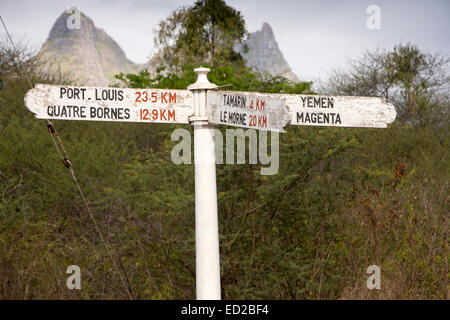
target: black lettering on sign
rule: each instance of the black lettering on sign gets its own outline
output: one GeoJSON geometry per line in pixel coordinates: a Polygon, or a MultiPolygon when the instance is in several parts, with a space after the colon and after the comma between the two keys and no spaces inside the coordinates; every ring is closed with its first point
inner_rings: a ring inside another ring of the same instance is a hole
{"type": "Polygon", "coordinates": [[[80,106],[80,118],[86,118],[86,112],[85,114],[86,108],[86,106],[80,106]]]}
{"type": "Polygon", "coordinates": [[[119,110],[122,110],[120,109],[112,108],[111,111],[111,118],[114,119],[118,119],[119,110]]]}
{"type": "Polygon", "coordinates": [[[220,111],[220,122],[227,123],[227,111],[220,111]]]}
{"type": "Polygon", "coordinates": [[[61,87],[60,90],[60,98],[77,99],[83,99],[85,98],[85,94],[86,88],[73,88],[67,87],[69,88],[61,87]]]}
{"type": "Polygon", "coordinates": [[[242,125],[246,126],[246,114],[244,113],[232,112],[228,114],[228,122],[229,124],[242,125]]]}
{"type": "Polygon", "coordinates": [[[104,111],[104,118],[109,119],[111,119],[110,114],[110,108],[105,108],[103,109],[104,111]]]}
{"type": "Polygon", "coordinates": [[[100,89],[102,90],[95,89],[95,100],[102,101],[122,101],[123,99],[123,92],[122,90],[112,89],[100,89]]]}
{"type": "Polygon", "coordinates": [[[300,112],[302,113],[297,112],[297,122],[299,123],[328,124],[342,124],[340,114],[338,113],[324,113],[320,112],[318,113],[300,112]]]}
{"type": "Polygon", "coordinates": [[[225,106],[240,108],[245,108],[246,106],[246,97],[244,96],[233,95],[227,94],[223,94],[223,99],[224,97],[223,104],[225,106]]]}
{"type": "Polygon", "coordinates": [[[86,106],[58,105],[54,105],[52,106],[48,106],[47,109],[47,115],[51,117],[73,118],[84,118],[86,117],[85,110],[86,106]]]}
{"type": "Polygon", "coordinates": [[[94,119],[101,119],[120,120],[129,119],[130,117],[130,110],[127,108],[119,108],[99,107],[90,107],[90,117],[94,119]]]}
{"type": "Polygon", "coordinates": [[[334,102],[333,97],[307,96],[309,97],[301,97],[302,103],[303,103],[303,107],[316,108],[334,108],[334,102]]]}

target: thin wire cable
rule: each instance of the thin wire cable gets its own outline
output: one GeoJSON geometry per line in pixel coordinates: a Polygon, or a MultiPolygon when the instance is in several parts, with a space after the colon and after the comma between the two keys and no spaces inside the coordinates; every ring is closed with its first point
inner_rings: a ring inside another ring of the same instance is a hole
{"type": "MultiPolygon", "coordinates": [[[[111,252],[111,247],[107,243],[92,213],[76,176],[72,166],[67,156],[67,153],[65,149],[59,136],[53,126],[52,122],[47,119],[47,125],[54,144],[57,150],[58,154],[62,160],[64,164],[70,171],[73,179],[77,187],[79,193],[82,199],[92,221],[100,237],[102,242],[105,247],[109,257],[113,263],[114,267],[118,273],[120,277],[122,283],[130,299],[133,300],[133,297],[131,293],[123,274],[119,269],[115,260],[111,252]],[[56,138],[58,141],[57,143],[56,138]]],[[[0,19],[15,52],[18,52],[3,19],[0,14],[0,19]]],[[[21,74],[25,75],[31,90],[33,86],[30,78],[23,68],[21,72],[19,67],[20,63],[17,63],[16,65],[19,76],[21,74]]]]}
{"type": "MultiPolygon", "coordinates": [[[[20,70],[21,64],[19,63],[14,64],[16,65],[17,71],[19,75],[22,74],[24,75],[31,89],[33,89],[33,86],[30,78],[27,73],[24,69],[20,70]]],[[[1,15],[0,14],[0,19],[4,28],[8,38],[10,42],[15,53],[18,53],[18,51],[7,28],[1,15]]],[[[47,119],[47,121],[46,119],[48,125],[52,123],[47,119]]],[[[59,153],[59,148],[58,151],[59,153]]]]}
{"type": "MultiPolygon", "coordinates": [[[[0,19],[5,30],[13,48],[15,52],[18,52],[15,46],[8,30],[0,14],[0,19]]],[[[27,73],[25,72],[21,73],[23,74],[24,74],[32,90],[33,87],[30,79],[27,73]]],[[[19,64],[15,64],[18,70],[19,75],[21,72],[20,72],[19,68],[19,64]]]]}

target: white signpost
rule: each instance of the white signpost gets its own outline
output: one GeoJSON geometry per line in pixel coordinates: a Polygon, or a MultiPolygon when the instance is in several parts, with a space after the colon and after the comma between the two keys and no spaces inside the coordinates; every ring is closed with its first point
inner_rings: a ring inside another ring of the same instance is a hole
{"type": "Polygon", "coordinates": [[[289,111],[282,99],[273,95],[257,93],[238,92],[226,91],[209,92],[207,99],[208,104],[207,111],[208,120],[210,123],[255,129],[283,132],[289,120],[289,111]]]}
{"type": "Polygon", "coordinates": [[[282,132],[288,124],[297,125],[386,128],[396,117],[395,107],[380,98],[256,93],[224,91],[216,91],[218,87],[207,80],[208,68],[197,68],[198,80],[185,90],[101,88],[48,85],[38,84],[25,95],[25,105],[39,119],[113,121],[191,124],[194,128],[195,199],[196,267],[196,293],[199,300],[217,300],[221,298],[220,285],[220,265],[215,160],[214,124],[218,124],[263,130],[282,132]]]}
{"type": "Polygon", "coordinates": [[[187,90],[138,89],[118,88],[106,88],[84,87],[64,86],[37,84],[34,89],[28,91],[25,97],[25,104],[38,119],[78,120],[97,121],[111,121],[165,123],[189,123],[188,117],[193,113],[193,93],[187,90]]]}
{"type": "Polygon", "coordinates": [[[388,123],[391,123],[396,118],[396,111],[394,106],[386,102],[384,98],[373,97],[335,96],[305,95],[297,95],[275,94],[274,96],[281,98],[289,108],[291,115],[290,125],[327,126],[350,127],[359,127],[386,128],[388,123]]]}

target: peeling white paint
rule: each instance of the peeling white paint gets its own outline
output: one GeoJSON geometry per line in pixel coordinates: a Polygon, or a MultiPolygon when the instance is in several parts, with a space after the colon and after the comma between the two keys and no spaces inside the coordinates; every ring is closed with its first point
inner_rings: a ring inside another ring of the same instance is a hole
{"type": "MultiPolygon", "coordinates": [[[[395,107],[382,98],[376,97],[334,96],[285,94],[275,94],[248,92],[208,90],[206,114],[210,123],[264,130],[283,132],[287,125],[386,128],[388,124],[394,121],[396,117],[395,107]],[[227,101],[227,97],[232,97],[232,101],[227,101]],[[239,119],[234,118],[230,120],[230,115],[239,119]],[[244,100],[246,105],[241,105],[244,100]]],[[[189,117],[194,114],[194,97],[192,92],[188,90],[144,89],[83,87],[37,84],[35,88],[27,92],[25,99],[25,105],[39,119],[140,122],[157,123],[189,123],[189,117]],[[109,111],[102,110],[98,112],[108,112],[108,116],[91,113],[91,109],[109,109],[109,111]],[[100,94],[105,90],[112,95],[105,100],[100,94]],[[75,111],[74,107],[85,109],[83,114],[69,111],[75,111]],[[52,112],[52,108],[64,108],[66,111],[52,112]],[[80,94],[71,96],[66,93],[76,91],[80,94]],[[110,99],[118,96],[120,91],[120,99],[110,99]]]]}
{"type": "Polygon", "coordinates": [[[388,124],[394,121],[396,117],[396,111],[395,107],[383,98],[375,97],[335,96],[311,95],[277,94],[272,95],[284,100],[290,111],[290,125],[326,126],[386,128],[388,124]],[[314,106],[314,102],[319,101],[325,101],[325,108],[314,106]],[[336,119],[336,115],[339,114],[340,122],[331,123],[332,113],[334,113],[334,119],[336,119]],[[315,123],[311,121],[304,121],[307,113],[311,119],[311,114],[316,119],[315,123]],[[330,121],[325,123],[323,113],[327,113],[330,121]],[[332,100],[333,107],[329,107],[327,102],[332,100]],[[301,116],[303,112],[303,121],[298,121],[301,116]],[[320,116],[322,123],[316,121],[320,116]],[[317,115],[322,113],[322,116],[317,115]]]}
{"type": "Polygon", "coordinates": [[[289,111],[284,102],[281,98],[270,94],[246,92],[230,91],[208,91],[207,100],[207,111],[208,121],[215,124],[220,124],[239,127],[249,128],[261,130],[266,130],[284,132],[284,128],[287,124],[289,120],[289,111]],[[230,116],[242,116],[242,121],[234,121],[230,116]]]}
{"type": "Polygon", "coordinates": [[[94,121],[116,121],[162,123],[189,123],[188,119],[193,113],[193,95],[191,91],[185,90],[141,89],[117,88],[83,87],[37,84],[34,89],[29,90],[25,97],[25,106],[39,119],[79,120],[94,121]],[[101,94],[105,91],[112,97],[117,99],[103,99],[101,94]],[[92,111],[101,108],[102,117],[92,111]],[[66,93],[78,91],[78,96],[71,96],[66,93]],[[65,108],[65,112],[51,112],[56,108],[61,111],[65,108]],[[104,114],[108,108],[108,117],[104,114]]]}

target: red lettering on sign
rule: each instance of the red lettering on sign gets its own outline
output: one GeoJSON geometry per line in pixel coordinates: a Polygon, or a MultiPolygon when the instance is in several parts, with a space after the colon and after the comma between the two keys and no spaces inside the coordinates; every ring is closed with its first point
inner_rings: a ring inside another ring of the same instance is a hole
{"type": "Polygon", "coordinates": [[[169,122],[170,120],[175,121],[175,110],[168,110],[168,118],[169,122]]]}
{"type": "Polygon", "coordinates": [[[175,110],[167,109],[140,109],[140,120],[149,121],[174,121],[175,123],[175,114],[176,116],[175,110]]]}
{"type": "MultiPolygon", "coordinates": [[[[146,102],[157,103],[158,101],[158,92],[154,92],[142,91],[137,91],[135,92],[136,96],[136,102],[146,102]]],[[[177,99],[176,92],[161,92],[160,99],[159,103],[176,103],[177,99]]]]}
{"type": "Polygon", "coordinates": [[[267,126],[267,120],[266,116],[258,116],[258,126],[262,128],[266,128],[267,126]]]}
{"type": "Polygon", "coordinates": [[[158,111],[157,109],[153,109],[152,112],[152,118],[153,120],[157,120],[158,118],[158,111]]]}
{"type": "Polygon", "coordinates": [[[165,115],[165,114],[167,110],[163,109],[165,110],[160,110],[161,118],[161,120],[167,120],[166,116],[165,115]]]}
{"type": "Polygon", "coordinates": [[[163,92],[165,93],[161,93],[161,102],[167,103],[167,101],[166,96],[167,92],[163,92]]]}
{"type": "Polygon", "coordinates": [[[173,93],[169,92],[169,103],[176,103],[176,93],[173,93]]]}
{"type": "Polygon", "coordinates": [[[153,103],[157,102],[157,94],[156,92],[152,92],[151,95],[151,102],[153,103]]]}
{"type": "Polygon", "coordinates": [[[256,116],[252,115],[249,115],[249,126],[251,127],[255,127],[256,125],[256,116]]]}

